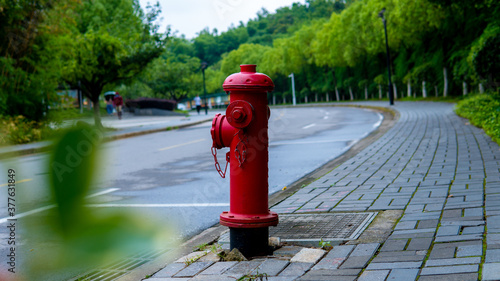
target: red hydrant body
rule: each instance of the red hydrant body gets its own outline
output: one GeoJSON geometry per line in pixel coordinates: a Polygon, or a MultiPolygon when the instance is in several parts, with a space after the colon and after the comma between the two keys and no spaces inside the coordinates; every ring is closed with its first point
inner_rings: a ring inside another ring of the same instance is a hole
{"type": "MultiPolygon", "coordinates": [[[[213,120],[211,133],[214,144],[212,150],[215,158],[217,148],[230,147],[230,151],[226,157],[230,164],[230,211],[220,214],[220,223],[230,228],[231,249],[237,248],[246,256],[264,255],[268,254],[268,227],[278,225],[278,214],[269,211],[268,198],[268,122],[270,115],[270,110],[268,106],[267,93],[273,90],[274,84],[268,76],[261,73],[256,73],[256,65],[241,65],[241,72],[233,74],[227,77],[223,85],[223,89],[230,94],[230,103],[224,116],[217,114],[213,120]]],[[[221,176],[225,176],[216,159],[216,167],[221,176]]]]}

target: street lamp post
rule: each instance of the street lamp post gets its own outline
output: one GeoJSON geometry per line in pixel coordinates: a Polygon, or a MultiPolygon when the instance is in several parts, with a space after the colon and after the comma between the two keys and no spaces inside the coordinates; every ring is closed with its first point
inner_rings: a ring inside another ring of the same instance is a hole
{"type": "Polygon", "coordinates": [[[206,93],[205,76],[205,69],[207,68],[208,64],[207,62],[202,62],[201,64],[201,68],[203,76],[203,89],[204,93],[205,107],[205,112],[207,116],[208,114],[208,106],[206,94],[208,93],[206,93]]]}
{"type": "Polygon", "coordinates": [[[295,86],[294,79],[294,73],[292,73],[287,77],[291,78],[292,88],[292,101],[294,107],[296,104],[295,86]]]}
{"type": "Polygon", "coordinates": [[[389,89],[389,97],[390,105],[394,105],[394,97],[392,83],[391,75],[390,60],[390,56],[388,44],[388,38],[387,33],[386,20],[384,16],[385,8],[384,8],[380,11],[378,15],[382,20],[384,25],[385,37],[386,52],[387,62],[388,75],[389,89]]]}

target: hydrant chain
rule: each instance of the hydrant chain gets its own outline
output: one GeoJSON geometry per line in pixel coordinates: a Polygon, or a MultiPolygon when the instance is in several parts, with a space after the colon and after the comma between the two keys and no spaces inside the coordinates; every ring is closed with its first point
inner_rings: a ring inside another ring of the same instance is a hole
{"type": "Polygon", "coordinates": [[[217,156],[217,148],[213,146],[211,149],[212,150],[212,154],[214,157],[215,163],[215,167],[217,171],[222,178],[226,178],[225,177],[227,170],[227,169],[229,162],[229,156],[228,158],[229,152],[226,156],[226,164],[224,172],[222,172],[222,170],[218,161],[217,156]]]}

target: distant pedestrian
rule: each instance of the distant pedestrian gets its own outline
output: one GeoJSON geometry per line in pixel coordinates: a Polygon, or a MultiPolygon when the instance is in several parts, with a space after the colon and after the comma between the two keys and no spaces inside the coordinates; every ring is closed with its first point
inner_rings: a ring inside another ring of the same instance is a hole
{"type": "Polygon", "coordinates": [[[118,117],[118,119],[121,119],[122,117],[122,113],[123,99],[119,94],[117,91],[115,97],[114,95],[113,103],[116,109],[118,117]]]}
{"type": "Polygon", "coordinates": [[[110,99],[106,99],[106,110],[108,114],[109,115],[113,115],[113,111],[114,107],[113,106],[113,102],[111,98],[110,99]]]}
{"type": "Polygon", "coordinates": [[[201,106],[201,99],[198,94],[194,99],[196,107],[196,108],[198,115],[200,114],[201,106]]]}

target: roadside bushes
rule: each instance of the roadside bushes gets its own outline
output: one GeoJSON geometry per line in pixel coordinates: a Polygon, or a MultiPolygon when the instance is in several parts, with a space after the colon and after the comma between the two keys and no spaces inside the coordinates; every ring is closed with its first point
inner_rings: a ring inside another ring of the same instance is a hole
{"type": "Polygon", "coordinates": [[[53,134],[53,130],[48,124],[44,122],[40,122],[29,120],[25,117],[20,115],[15,117],[0,116],[0,146],[6,145],[27,143],[42,140],[53,134]]]}
{"type": "Polygon", "coordinates": [[[500,144],[500,94],[496,92],[490,92],[486,94],[477,94],[461,101],[456,105],[455,112],[460,116],[468,119],[474,125],[481,128],[496,142],[500,144]]]}

